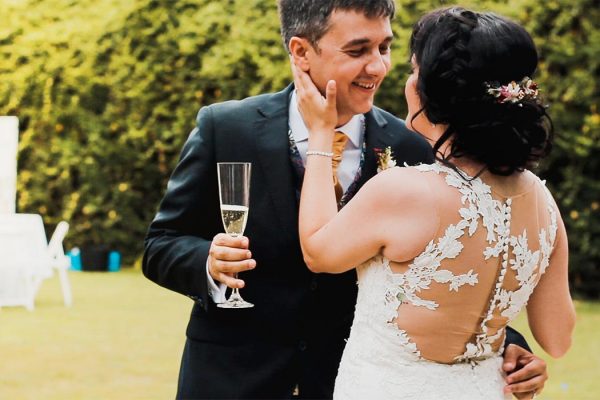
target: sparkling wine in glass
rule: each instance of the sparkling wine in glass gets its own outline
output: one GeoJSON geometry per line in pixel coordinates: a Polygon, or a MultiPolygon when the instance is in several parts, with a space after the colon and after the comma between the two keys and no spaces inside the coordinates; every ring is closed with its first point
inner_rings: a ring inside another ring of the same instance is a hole
{"type": "MultiPolygon", "coordinates": [[[[217,163],[218,180],[219,184],[220,202],[221,215],[225,231],[229,235],[234,237],[242,235],[245,229],[249,208],[250,174],[251,176],[251,163],[233,162],[217,163]]],[[[255,305],[246,301],[241,296],[238,288],[233,288],[229,298],[226,302],[217,304],[217,307],[224,308],[249,308],[255,305]]],[[[235,275],[237,279],[237,272],[235,275]]]]}

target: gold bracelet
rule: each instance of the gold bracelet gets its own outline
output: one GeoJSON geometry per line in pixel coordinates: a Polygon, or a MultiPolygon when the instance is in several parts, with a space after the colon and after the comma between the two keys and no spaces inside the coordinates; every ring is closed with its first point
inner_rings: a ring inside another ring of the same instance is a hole
{"type": "Polygon", "coordinates": [[[332,153],[334,152],[330,152],[318,151],[310,150],[306,152],[306,156],[314,155],[327,157],[332,158],[334,154],[332,153]]]}

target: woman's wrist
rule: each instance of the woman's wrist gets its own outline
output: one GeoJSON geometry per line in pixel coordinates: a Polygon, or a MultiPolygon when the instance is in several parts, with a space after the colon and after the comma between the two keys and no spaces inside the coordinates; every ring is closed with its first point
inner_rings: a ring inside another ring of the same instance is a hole
{"type": "Polygon", "coordinates": [[[306,153],[306,156],[320,156],[324,157],[333,158],[334,153],[329,151],[312,150],[308,150],[306,153]]]}
{"type": "Polygon", "coordinates": [[[334,129],[329,130],[313,131],[309,133],[308,150],[320,151],[331,152],[333,147],[333,142],[335,134],[334,129]]]}

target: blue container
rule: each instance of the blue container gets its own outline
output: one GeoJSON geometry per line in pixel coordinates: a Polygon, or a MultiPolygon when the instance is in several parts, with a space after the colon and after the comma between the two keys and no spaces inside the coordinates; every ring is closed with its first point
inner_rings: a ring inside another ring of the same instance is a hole
{"type": "Polygon", "coordinates": [[[82,270],[81,252],[80,252],[79,248],[75,247],[68,252],[67,255],[69,257],[71,265],[70,268],[71,270],[80,271],[82,270]]]}
{"type": "Polygon", "coordinates": [[[121,256],[119,252],[117,251],[112,251],[109,253],[108,260],[108,271],[111,272],[118,272],[120,269],[121,256]]]}

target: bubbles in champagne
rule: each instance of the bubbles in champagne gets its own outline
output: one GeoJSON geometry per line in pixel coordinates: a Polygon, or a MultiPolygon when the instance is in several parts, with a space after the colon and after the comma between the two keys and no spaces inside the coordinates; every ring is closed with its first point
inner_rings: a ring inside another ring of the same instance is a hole
{"type": "Polygon", "coordinates": [[[248,211],[248,207],[236,205],[230,205],[222,204],[221,207],[221,211],[223,223],[226,233],[231,235],[236,236],[242,235],[245,229],[247,219],[248,211]]]}

